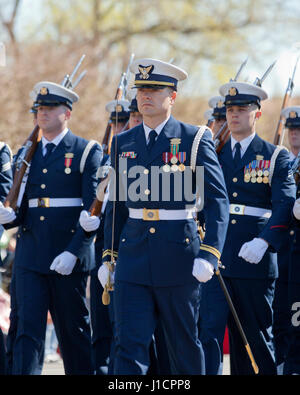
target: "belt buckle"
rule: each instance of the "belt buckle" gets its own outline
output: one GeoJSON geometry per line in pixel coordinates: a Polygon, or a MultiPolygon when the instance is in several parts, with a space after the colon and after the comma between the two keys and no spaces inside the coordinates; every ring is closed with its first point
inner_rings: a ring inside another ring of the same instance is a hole
{"type": "Polygon", "coordinates": [[[42,197],[44,198],[38,198],[37,201],[37,207],[42,208],[49,208],[50,206],[50,198],[46,197],[42,197]]]}
{"type": "Polygon", "coordinates": [[[245,209],[245,205],[236,204],[232,204],[231,207],[230,214],[243,215],[244,215],[245,209]]]}
{"type": "Polygon", "coordinates": [[[158,221],[160,219],[159,216],[159,210],[157,209],[149,209],[143,208],[143,220],[146,221],[158,221]]]}

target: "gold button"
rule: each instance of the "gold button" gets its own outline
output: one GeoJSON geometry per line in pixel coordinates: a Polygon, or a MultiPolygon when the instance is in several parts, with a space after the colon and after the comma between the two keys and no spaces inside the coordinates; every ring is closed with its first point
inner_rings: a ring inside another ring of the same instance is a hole
{"type": "Polygon", "coordinates": [[[20,238],[20,234],[18,234],[17,237],[20,238]]]}
{"type": "Polygon", "coordinates": [[[235,177],[235,179],[234,177],[232,181],[235,183],[239,180],[235,177]]]}
{"type": "Polygon", "coordinates": [[[123,237],[122,242],[125,242],[127,240],[124,238],[123,237]]]}
{"type": "Polygon", "coordinates": [[[236,224],[237,221],[234,219],[232,219],[231,222],[232,224],[236,224]]]}
{"type": "Polygon", "coordinates": [[[149,195],[150,194],[150,190],[148,189],[146,189],[144,193],[146,194],[144,195],[149,195]]]}
{"type": "Polygon", "coordinates": [[[154,234],[156,231],[157,230],[153,227],[152,227],[149,229],[150,233],[154,234]]]}
{"type": "Polygon", "coordinates": [[[237,197],[238,196],[237,192],[235,192],[231,195],[233,195],[233,197],[237,197]]]}
{"type": "Polygon", "coordinates": [[[73,229],[71,229],[71,233],[75,233],[75,230],[73,229]]]}
{"type": "Polygon", "coordinates": [[[144,169],[144,174],[149,174],[149,170],[148,169],[144,169]]]}
{"type": "Polygon", "coordinates": [[[44,221],[45,219],[45,217],[44,216],[40,216],[40,221],[44,221]]]}
{"type": "Polygon", "coordinates": [[[123,174],[126,174],[127,172],[127,170],[125,170],[124,169],[123,174]]]}
{"type": "Polygon", "coordinates": [[[189,243],[190,239],[189,241],[189,238],[187,238],[185,239],[186,243],[189,243]]]}
{"type": "Polygon", "coordinates": [[[23,227],[23,231],[26,231],[26,227],[23,227]]]}
{"type": "Polygon", "coordinates": [[[290,235],[294,235],[294,231],[292,229],[290,232],[290,235]]]}
{"type": "Polygon", "coordinates": [[[46,185],[45,184],[41,184],[41,189],[45,189],[46,187],[46,185]]]}
{"type": "Polygon", "coordinates": [[[43,173],[47,173],[48,170],[45,168],[41,171],[43,171],[43,173]]]}

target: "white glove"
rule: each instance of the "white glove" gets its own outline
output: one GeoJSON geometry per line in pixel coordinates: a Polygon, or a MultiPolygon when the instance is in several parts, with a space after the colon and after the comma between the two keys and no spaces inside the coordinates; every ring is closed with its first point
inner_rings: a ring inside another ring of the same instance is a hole
{"type": "Polygon", "coordinates": [[[96,216],[90,216],[90,215],[86,210],[82,210],[80,214],[79,222],[81,226],[86,232],[90,232],[94,231],[99,228],[100,222],[100,218],[96,216]]]}
{"type": "Polygon", "coordinates": [[[247,261],[247,262],[256,264],[260,262],[268,247],[268,243],[264,240],[260,238],[255,238],[249,242],[244,243],[241,248],[238,255],[240,257],[247,261]]]}
{"type": "Polygon", "coordinates": [[[1,201],[0,204],[0,224],[6,224],[12,222],[16,219],[16,215],[14,211],[11,207],[4,207],[1,201]]]}
{"type": "Polygon", "coordinates": [[[50,267],[50,270],[54,270],[59,273],[63,275],[70,275],[76,263],[77,259],[77,257],[71,253],[67,251],[64,251],[64,252],[57,256],[53,261],[50,267]]]}
{"type": "Polygon", "coordinates": [[[108,281],[108,276],[110,276],[110,281],[112,286],[114,284],[114,280],[115,272],[110,272],[106,264],[102,264],[99,269],[98,272],[98,278],[103,288],[104,288],[108,281]]]}
{"type": "Polygon", "coordinates": [[[300,220],[300,198],[298,198],[295,202],[293,208],[293,213],[296,219],[300,220]]]}
{"type": "Polygon", "coordinates": [[[200,282],[206,282],[211,279],[214,273],[214,269],[213,265],[209,262],[201,258],[195,258],[194,261],[193,269],[192,273],[195,278],[200,282]]]}

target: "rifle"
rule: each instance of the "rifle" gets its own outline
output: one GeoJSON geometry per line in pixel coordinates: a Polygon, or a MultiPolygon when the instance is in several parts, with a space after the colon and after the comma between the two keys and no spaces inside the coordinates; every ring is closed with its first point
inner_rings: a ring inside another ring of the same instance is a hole
{"type": "MultiPolygon", "coordinates": [[[[134,54],[132,53],[128,64],[126,72],[123,72],[121,76],[119,84],[115,95],[114,100],[121,100],[126,98],[128,81],[129,77],[130,69],[131,64],[134,58],[134,54]]],[[[101,143],[103,150],[104,155],[106,155],[110,153],[110,148],[112,137],[113,137],[111,131],[112,126],[112,122],[109,118],[109,120],[106,127],[105,133],[103,139],[101,143]]]]}
{"type": "Polygon", "coordinates": [[[18,198],[22,181],[26,171],[30,164],[32,158],[39,142],[42,136],[41,131],[38,125],[36,125],[30,135],[21,149],[20,154],[16,160],[15,165],[15,170],[14,175],[13,184],[5,200],[4,205],[6,207],[10,207],[16,210],[17,206],[18,198]]]}
{"type": "MultiPolygon", "coordinates": [[[[30,167],[30,163],[42,136],[42,132],[39,126],[37,124],[23,145],[18,156],[14,161],[15,171],[14,173],[13,184],[4,202],[4,206],[13,208],[14,210],[18,207],[21,196],[20,197],[21,184],[26,182],[25,177],[26,170],[30,167]]],[[[82,73],[74,83],[74,85],[72,81],[83,60],[85,56],[84,54],[80,60],[75,67],[71,75],[72,76],[66,75],[61,85],[69,89],[71,89],[78,84],[83,77],[85,75],[86,71],[82,73]]]]}
{"type": "Polygon", "coordinates": [[[107,175],[99,184],[96,191],[96,197],[90,207],[89,212],[91,216],[100,216],[106,191],[111,175],[111,171],[110,169],[107,175]]]}
{"type": "MultiPolygon", "coordinates": [[[[299,58],[299,56],[298,56],[293,70],[292,77],[289,78],[288,83],[285,94],[283,100],[281,111],[288,106],[288,103],[292,95],[292,93],[294,86],[294,79],[297,66],[299,58]]],[[[273,144],[276,145],[281,145],[283,141],[284,137],[284,130],[285,132],[284,125],[284,119],[283,115],[280,114],[280,116],[275,133],[273,144]]]]}
{"type": "MultiPolygon", "coordinates": [[[[228,140],[230,136],[230,132],[227,125],[227,121],[224,122],[224,123],[215,135],[214,137],[214,141],[216,152],[219,153],[222,149],[225,144],[228,140]]],[[[242,63],[233,79],[230,79],[230,81],[237,81],[237,80],[245,66],[248,60],[248,56],[242,63]]]]}

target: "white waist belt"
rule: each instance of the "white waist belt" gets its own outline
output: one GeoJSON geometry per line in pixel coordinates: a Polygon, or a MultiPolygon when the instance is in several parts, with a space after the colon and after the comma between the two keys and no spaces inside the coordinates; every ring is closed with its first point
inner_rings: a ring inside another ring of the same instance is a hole
{"type": "Polygon", "coordinates": [[[29,208],[37,208],[37,207],[41,208],[56,207],[67,207],[82,206],[82,199],[80,198],[48,198],[47,197],[43,198],[29,199],[29,208]]]}
{"type": "Polygon", "coordinates": [[[230,204],[230,211],[229,209],[230,214],[243,215],[255,216],[259,217],[270,218],[272,214],[272,211],[267,209],[260,208],[248,206],[237,204],[230,204]]]}
{"type": "Polygon", "coordinates": [[[129,208],[129,217],[135,219],[142,219],[146,221],[169,220],[177,220],[192,219],[193,217],[194,209],[187,210],[181,209],[183,210],[177,210],[155,209],[137,209],[129,208]]]}

